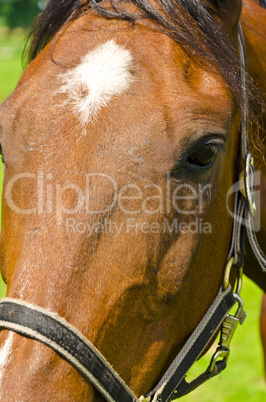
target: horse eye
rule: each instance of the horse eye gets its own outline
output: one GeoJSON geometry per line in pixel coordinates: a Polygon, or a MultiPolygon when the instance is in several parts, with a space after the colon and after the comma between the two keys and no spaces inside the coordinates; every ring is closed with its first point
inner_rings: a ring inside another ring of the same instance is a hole
{"type": "Polygon", "coordinates": [[[217,144],[206,144],[198,147],[189,157],[186,162],[187,165],[195,165],[199,167],[206,167],[212,163],[216,157],[217,156],[218,148],[217,144]]]}

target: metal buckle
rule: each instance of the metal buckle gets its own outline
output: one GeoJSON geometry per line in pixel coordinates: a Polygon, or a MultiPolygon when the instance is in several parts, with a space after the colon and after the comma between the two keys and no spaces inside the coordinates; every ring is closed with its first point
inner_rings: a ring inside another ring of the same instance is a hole
{"type": "Polygon", "coordinates": [[[240,173],[239,185],[240,191],[244,197],[245,197],[248,203],[249,209],[251,214],[254,216],[256,211],[255,196],[254,187],[255,183],[255,179],[254,160],[251,154],[249,152],[246,157],[245,166],[244,170],[240,173]]]}
{"type": "MultiPolygon", "coordinates": [[[[230,348],[229,348],[232,338],[239,323],[242,325],[245,319],[247,314],[243,307],[243,301],[240,295],[242,285],[243,267],[237,269],[237,279],[236,290],[233,294],[235,300],[238,304],[238,308],[235,315],[227,315],[222,324],[219,345],[216,350],[211,360],[211,361],[207,371],[212,372],[216,369],[215,365],[218,359],[222,359],[223,361],[227,362],[230,354],[230,348]]],[[[229,283],[230,276],[231,270],[234,265],[234,257],[231,257],[228,261],[225,270],[223,286],[224,291],[228,287],[229,283]]]]}
{"type": "Polygon", "coordinates": [[[215,370],[215,365],[218,359],[221,359],[227,362],[230,353],[230,349],[229,347],[233,336],[238,325],[238,324],[242,325],[246,317],[246,312],[243,308],[243,301],[239,294],[234,293],[234,298],[238,304],[238,308],[234,316],[228,315],[224,320],[222,325],[220,338],[219,345],[216,350],[211,360],[211,361],[207,371],[212,372],[215,370]]]}

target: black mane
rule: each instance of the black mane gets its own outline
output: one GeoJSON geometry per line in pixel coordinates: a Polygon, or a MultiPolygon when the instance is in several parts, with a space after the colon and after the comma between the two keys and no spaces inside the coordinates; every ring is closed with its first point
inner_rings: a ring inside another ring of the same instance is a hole
{"type": "MultiPolygon", "coordinates": [[[[29,37],[28,46],[24,54],[27,58],[27,62],[33,60],[49,41],[53,38],[56,33],[70,21],[93,10],[105,18],[114,18],[128,21],[132,23],[139,21],[152,26],[170,36],[190,54],[211,67],[218,68],[231,91],[237,103],[241,106],[241,99],[240,64],[238,55],[226,33],[199,0],[156,0],[157,8],[153,7],[149,0],[111,0],[107,1],[97,0],[49,0],[45,9],[40,15],[32,32],[29,37]],[[122,7],[127,1],[136,5],[137,11],[131,14],[122,7]]],[[[209,5],[219,10],[222,0],[206,0],[209,5]]],[[[250,96],[251,101],[259,96],[252,82],[250,96]]],[[[251,114],[255,117],[251,106],[251,114]]]]}
{"type": "MultiPolygon", "coordinates": [[[[159,12],[151,5],[149,0],[109,0],[110,5],[107,9],[105,0],[62,0],[64,1],[49,0],[45,9],[39,17],[33,30],[30,35],[30,46],[27,52],[28,61],[33,60],[36,56],[63,25],[69,21],[77,18],[81,15],[94,9],[101,15],[106,18],[114,18],[126,20],[132,22],[139,20],[149,19],[157,25],[157,28],[162,30],[183,46],[193,53],[214,59],[221,58],[224,51],[231,53],[233,49],[229,46],[228,39],[217,23],[203,6],[199,0],[157,0],[159,12]],[[133,14],[126,11],[120,6],[127,1],[134,4],[138,7],[139,12],[133,14]]],[[[219,9],[221,0],[206,0],[219,9]]]]}

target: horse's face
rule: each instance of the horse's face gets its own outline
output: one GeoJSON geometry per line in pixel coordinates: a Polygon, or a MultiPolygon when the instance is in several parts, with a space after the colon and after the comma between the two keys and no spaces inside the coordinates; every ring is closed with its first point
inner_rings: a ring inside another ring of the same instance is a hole
{"type": "MultiPolygon", "coordinates": [[[[231,219],[226,209],[226,193],[232,183],[239,122],[230,93],[219,74],[198,65],[167,36],[141,28],[116,34],[108,31],[86,32],[86,18],[75,22],[58,41],[52,51],[57,63],[51,60],[48,46],[26,70],[16,90],[1,108],[1,141],[5,162],[1,264],[3,277],[7,280],[8,296],[27,300],[56,312],[78,328],[103,354],[137,395],[150,388],[199,321],[211,303],[220,285],[230,240],[231,219]]],[[[37,400],[45,395],[46,400],[93,400],[92,390],[77,372],[51,350],[37,342],[3,331],[1,357],[0,395],[6,400],[37,400]]]]}

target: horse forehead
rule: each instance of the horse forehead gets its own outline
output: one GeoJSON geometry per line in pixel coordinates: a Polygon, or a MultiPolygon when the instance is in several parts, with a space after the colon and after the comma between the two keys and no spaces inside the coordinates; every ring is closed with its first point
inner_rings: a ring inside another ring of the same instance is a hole
{"type": "MultiPolygon", "coordinates": [[[[3,118],[9,115],[9,126],[13,117],[27,115],[30,108],[30,114],[35,113],[34,119],[25,119],[35,124],[37,115],[42,116],[45,109],[46,120],[51,116],[59,121],[61,116],[69,111],[75,114],[85,134],[87,124],[95,122],[100,115],[101,110],[108,107],[111,101],[124,94],[134,85],[134,93],[141,93],[141,99],[148,98],[149,94],[141,89],[142,84],[149,90],[152,86],[145,86],[147,82],[156,82],[157,88],[156,93],[158,97],[152,99],[157,110],[161,101],[174,105],[175,109],[179,107],[178,99],[172,102],[171,93],[187,92],[188,98],[193,88],[193,98],[198,97],[202,102],[210,96],[210,88],[213,96],[222,95],[221,104],[225,105],[224,99],[227,91],[223,81],[218,75],[210,71],[206,71],[194,64],[186,61],[185,52],[167,37],[160,35],[159,39],[153,38],[148,48],[142,44],[136,48],[133,41],[128,41],[125,46],[121,37],[118,43],[115,39],[102,40],[100,44],[96,43],[76,58],[75,64],[71,63],[68,67],[53,62],[50,58],[49,51],[43,51],[45,55],[37,57],[37,62],[32,62],[40,66],[31,74],[31,64],[28,72],[24,73],[27,79],[21,82],[4,109],[2,114],[3,118]],[[160,53],[159,40],[163,43],[164,52],[160,53]],[[7,109],[12,109],[12,116],[6,113],[7,109]],[[163,96],[163,100],[159,94],[167,92],[167,97],[163,96]],[[21,113],[15,112],[23,109],[21,113]]],[[[182,104],[185,98],[179,97],[182,104]]],[[[62,46],[65,52],[65,45],[63,41],[62,46]]]]}
{"type": "MultiPolygon", "coordinates": [[[[150,88],[154,87],[155,81],[161,95],[167,91],[168,97],[162,96],[165,102],[172,106],[173,100],[173,94],[187,93],[188,97],[193,92],[194,101],[198,98],[203,104],[206,99],[209,104],[208,98],[219,98],[221,105],[228,111],[232,106],[232,98],[222,77],[216,72],[198,65],[187,56],[184,50],[167,37],[163,36],[161,40],[161,45],[164,49],[163,55],[156,49],[161,48],[156,40],[148,48],[140,45],[138,49],[130,43],[126,45],[118,43],[112,39],[96,46],[83,55],[77,65],[58,77],[61,84],[59,91],[67,96],[64,104],[68,104],[79,118],[80,123],[84,126],[90,122],[95,122],[101,109],[108,106],[111,100],[125,93],[135,83],[134,93],[140,91],[143,99],[149,95],[141,90],[141,85],[145,85],[145,79],[152,84],[150,88]]],[[[153,103],[158,106],[161,96],[157,91],[158,101],[153,103]]],[[[177,96],[183,104],[184,100],[183,96],[177,96]]],[[[176,107],[180,106],[177,101],[176,107]]]]}

